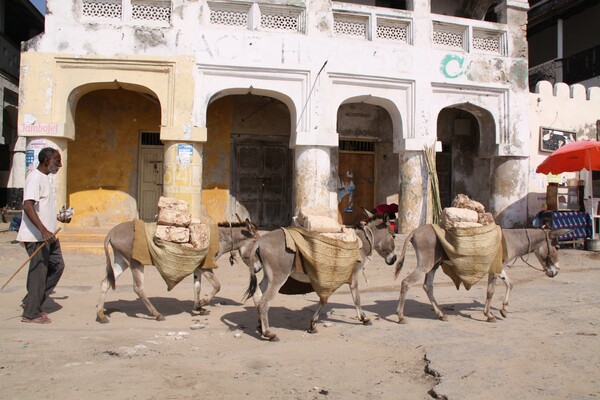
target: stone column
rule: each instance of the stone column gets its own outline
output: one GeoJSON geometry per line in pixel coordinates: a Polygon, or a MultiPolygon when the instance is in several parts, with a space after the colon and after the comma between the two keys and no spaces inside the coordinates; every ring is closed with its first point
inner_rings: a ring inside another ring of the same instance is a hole
{"type": "MultiPolygon", "coordinates": [[[[39,163],[37,158],[40,150],[44,147],[51,147],[57,149],[61,155],[62,166],[56,175],[52,175],[51,177],[54,181],[53,185],[55,190],[55,200],[57,208],[56,212],[64,205],[68,207],[67,188],[68,154],[67,149],[69,140],[62,137],[47,137],[27,137],[26,151],[34,152],[33,166],[37,167],[39,163]]],[[[29,168],[33,168],[31,165],[29,168]]]]}
{"type": "Polygon", "coordinates": [[[336,208],[332,209],[330,202],[330,192],[328,187],[331,177],[332,170],[330,156],[330,148],[323,146],[296,146],[295,151],[294,197],[294,215],[298,215],[300,210],[318,215],[324,215],[336,218],[336,208]]]}
{"type": "Polygon", "coordinates": [[[491,164],[491,181],[490,208],[488,211],[494,215],[496,222],[504,228],[523,227],[527,218],[527,189],[529,160],[524,157],[497,157],[492,159],[491,164]]]}
{"type": "Polygon", "coordinates": [[[426,186],[427,182],[426,178],[427,174],[422,152],[412,151],[406,151],[399,154],[399,206],[397,218],[398,218],[398,232],[405,234],[420,226],[425,223],[426,211],[426,204],[427,200],[426,195],[428,191],[426,186]]]}
{"type": "Polygon", "coordinates": [[[201,214],[202,158],[203,144],[199,142],[171,141],[166,141],[164,144],[164,162],[163,195],[167,197],[173,197],[188,203],[190,212],[193,218],[200,218],[201,214]]]}

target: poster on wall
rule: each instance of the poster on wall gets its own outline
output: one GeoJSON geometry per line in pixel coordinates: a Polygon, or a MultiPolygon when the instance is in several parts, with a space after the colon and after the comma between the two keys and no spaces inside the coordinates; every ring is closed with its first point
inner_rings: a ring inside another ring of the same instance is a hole
{"type": "Polygon", "coordinates": [[[572,142],[576,141],[576,133],[568,131],[560,130],[550,128],[540,127],[540,150],[546,152],[552,152],[556,150],[566,144],[572,142]]]}
{"type": "Polygon", "coordinates": [[[26,175],[37,167],[39,163],[38,158],[39,152],[44,148],[49,146],[47,140],[43,138],[37,138],[32,140],[27,144],[26,151],[25,161],[26,175]]]}
{"type": "Polygon", "coordinates": [[[188,144],[178,144],[178,159],[180,164],[184,166],[188,166],[191,164],[193,152],[193,146],[188,144]]]}

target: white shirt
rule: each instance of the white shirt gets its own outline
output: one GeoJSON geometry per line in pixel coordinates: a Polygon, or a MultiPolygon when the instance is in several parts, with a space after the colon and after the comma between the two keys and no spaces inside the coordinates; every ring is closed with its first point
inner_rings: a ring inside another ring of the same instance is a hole
{"type": "MultiPolygon", "coordinates": [[[[52,186],[50,174],[46,175],[41,172],[36,168],[28,174],[25,182],[23,196],[23,201],[30,200],[35,201],[34,208],[44,226],[51,232],[56,231],[56,209],[54,195],[54,190],[52,186]]],[[[39,242],[43,241],[41,233],[23,211],[22,216],[22,221],[17,236],[17,241],[24,242],[39,242]]]]}

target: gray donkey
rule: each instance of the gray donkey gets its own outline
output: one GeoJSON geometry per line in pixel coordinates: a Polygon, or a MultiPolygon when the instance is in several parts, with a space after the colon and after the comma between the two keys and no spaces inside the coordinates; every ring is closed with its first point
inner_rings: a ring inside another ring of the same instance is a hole
{"type": "MultiPolygon", "coordinates": [[[[412,231],[406,239],[395,270],[395,277],[398,277],[404,264],[406,250],[409,243],[413,245],[417,260],[417,267],[402,282],[397,312],[399,323],[405,323],[404,308],[407,293],[409,288],[424,278],[423,287],[431,303],[437,317],[441,320],[446,321],[447,317],[441,310],[433,295],[433,283],[435,272],[447,257],[431,225],[424,225],[412,231]]],[[[563,229],[552,231],[541,229],[506,229],[502,228],[502,235],[505,245],[505,258],[503,262],[503,268],[518,257],[524,256],[533,252],[543,268],[546,275],[550,277],[555,277],[559,273],[558,247],[557,237],[569,232],[571,229],[563,229]]],[[[495,322],[496,318],[490,311],[491,302],[494,292],[497,277],[500,277],[506,286],[506,292],[500,312],[503,317],[507,316],[507,307],[512,286],[504,269],[500,274],[489,272],[488,277],[487,294],[484,309],[484,314],[489,322],[495,322]]]]}
{"type": "MultiPolygon", "coordinates": [[[[286,249],[285,234],[282,229],[277,229],[266,234],[257,239],[251,252],[249,261],[250,281],[244,300],[252,297],[256,305],[260,320],[262,336],[272,341],[278,341],[278,336],[269,330],[268,313],[270,303],[278,292],[288,283],[288,278],[292,279],[297,278],[298,273],[294,272],[296,254],[286,249]],[[264,276],[258,289],[256,275],[263,268],[264,276]],[[257,292],[264,291],[262,297],[257,292]]],[[[358,287],[358,280],[359,274],[370,258],[374,250],[384,259],[388,265],[393,265],[396,259],[394,239],[395,235],[390,227],[388,216],[374,215],[363,209],[369,217],[368,222],[355,226],[355,232],[362,244],[360,251],[361,262],[357,262],[352,271],[350,288],[359,320],[366,325],[371,323],[361,309],[358,287]]],[[[312,317],[309,332],[313,333],[317,332],[316,325],[319,316],[327,301],[321,298],[318,309],[312,317]]],[[[305,293],[313,291],[310,283],[305,283],[309,288],[305,293]]],[[[309,282],[308,280],[298,282],[309,282]]]]}
{"type": "MultiPolygon", "coordinates": [[[[109,288],[114,288],[118,277],[130,266],[133,277],[133,290],[137,294],[153,317],[161,322],[165,318],[155,309],[145,294],[143,285],[144,279],[144,266],[137,261],[131,259],[134,234],[134,224],[132,220],[117,225],[110,230],[105,238],[104,246],[107,263],[106,268],[106,276],[101,283],[100,297],[97,307],[97,322],[108,324],[109,320],[105,314],[104,308],[105,298],[109,288]],[[112,247],[114,255],[114,264],[111,260],[108,246],[112,247]]],[[[214,258],[215,262],[221,255],[232,251],[239,250],[242,255],[246,248],[250,248],[259,236],[257,227],[247,218],[244,223],[218,223],[219,241],[219,249],[214,258]]],[[[220,289],[220,284],[212,269],[200,267],[194,271],[194,311],[203,311],[202,307],[210,302],[220,289]],[[200,300],[201,282],[201,275],[204,275],[211,284],[213,288],[207,299],[200,300]]]]}

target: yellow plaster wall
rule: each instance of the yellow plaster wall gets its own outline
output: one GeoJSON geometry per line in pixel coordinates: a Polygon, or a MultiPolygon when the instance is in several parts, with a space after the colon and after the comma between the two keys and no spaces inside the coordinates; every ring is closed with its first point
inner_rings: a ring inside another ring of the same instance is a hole
{"type": "Polygon", "coordinates": [[[75,117],[75,141],[68,144],[69,160],[67,175],[67,192],[69,203],[76,211],[72,224],[82,226],[102,226],[113,225],[137,217],[138,167],[138,155],[139,131],[159,132],[160,126],[160,105],[143,97],[139,93],[123,90],[98,90],[85,95],[78,101],[75,117]]]}
{"type": "Polygon", "coordinates": [[[202,194],[202,202],[205,213],[214,220],[219,222],[228,220],[229,198],[231,128],[231,118],[233,110],[233,97],[226,97],[216,101],[209,106],[207,114],[207,130],[208,140],[203,147],[203,171],[202,194]]]}

